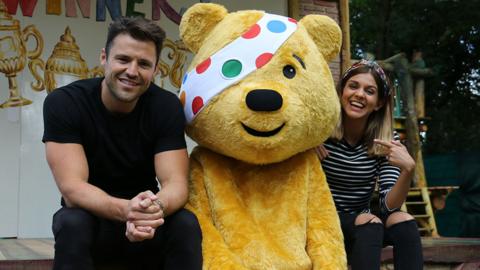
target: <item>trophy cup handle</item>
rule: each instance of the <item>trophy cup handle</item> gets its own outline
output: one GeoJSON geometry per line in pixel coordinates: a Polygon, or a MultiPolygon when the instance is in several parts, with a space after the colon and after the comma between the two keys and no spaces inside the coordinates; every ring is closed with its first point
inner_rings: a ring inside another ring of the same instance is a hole
{"type": "Polygon", "coordinates": [[[43,77],[38,74],[37,69],[38,68],[40,68],[44,73],[45,71],[45,65],[44,61],[40,58],[37,58],[32,60],[28,62],[29,69],[31,73],[35,79],[35,82],[32,82],[31,85],[32,89],[36,91],[41,91],[45,89],[45,86],[43,77]]]}
{"type": "Polygon", "coordinates": [[[187,57],[186,53],[188,50],[182,41],[173,41],[169,39],[165,39],[163,45],[162,53],[166,49],[170,50],[166,55],[169,60],[170,64],[166,62],[161,58],[158,65],[158,71],[162,80],[162,81],[168,77],[172,86],[176,88],[179,92],[183,75],[185,62],[187,57]]]}
{"type": "Polygon", "coordinates": [[[36,42],[36,46],[34,50],[30,51],[27,52],[27,57],[30,59],[35,59],[39,57],[43,50],[44,44],[42,36],[40,32],[36,29],[34,25],[29,25],[23,29],[22,34],[23,40],[25,44],[27,43],[29,36],[33,36],[35,38],[36,42]]]}

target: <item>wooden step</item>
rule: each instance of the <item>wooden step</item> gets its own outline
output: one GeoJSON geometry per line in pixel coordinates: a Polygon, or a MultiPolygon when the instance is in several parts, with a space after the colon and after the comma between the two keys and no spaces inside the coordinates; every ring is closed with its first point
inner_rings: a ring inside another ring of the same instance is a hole
{"type": "Polygon", "coordinates": [[[411,197],[420,196],[422,195],[421,191],[415,190],[410,190],[408,193],[407,197],[411,197]]]}
{"type": "Polygon", "coordinates": [[[412,215],[413,217],[418,218],[430,218],[431,216],[427,214],[420,214],[418,215],[412,215]]]}
{"type": "Polygon", "coordinates": [[[411,202],[407,201],[404,203],[407,205],[426,205],[426,202],[420,201],[415,201],[411,202]]]}

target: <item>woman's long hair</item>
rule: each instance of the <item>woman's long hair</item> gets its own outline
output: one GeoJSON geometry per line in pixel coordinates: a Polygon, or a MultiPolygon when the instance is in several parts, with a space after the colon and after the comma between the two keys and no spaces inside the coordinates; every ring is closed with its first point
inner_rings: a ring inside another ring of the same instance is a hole
{"type": "MultiPolygon", "coordinates": [[[[367,146],[367,151],[369,155],[384,155],[384,148],[373,143],[374,139],[378,139],[386,141],[391,141],[393,132],[392,126],[393,106],[393,97],[390,84],[383,71],[376,62],[363,60],[351,66],[344,74],[337,89],[337,93],[340,99],[341,98],[345,85],[350,78],[358,74],[369,73],[374,77],[378,90],[378,101],[383,103],[383,106],[369,115],[366,128],[362,140],[367,146]]],[[[344,113],[342,107],[342,113],[340,119],[331,137],[333,139],[338,141],[344,138],[344,127],[343,123],[344,113]]]]}

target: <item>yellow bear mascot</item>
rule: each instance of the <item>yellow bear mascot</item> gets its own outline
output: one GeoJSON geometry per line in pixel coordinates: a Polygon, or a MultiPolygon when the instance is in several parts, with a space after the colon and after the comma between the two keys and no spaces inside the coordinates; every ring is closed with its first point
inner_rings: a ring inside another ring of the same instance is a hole
{"type": "Polygon", "coordinates": [[[204,269],[347,269],[342,235],[337,214],[320,162],[312,148],[322,143],[331,133],[338,120],[340,108],[331,74],[327,62],[338,54],[341,43],[341,30],[331,18],[319,15],[309,15],[298,21],[286,17],[253,10],[228,13],[224,7],[216,4],[200,3],[189,8],[183,16],[180,26],[180,35],[186,45],[196,55],[183,79],[180,95],[187,120],[187,134],[198,143],[191,156],[189,208],[198,216],[203,235],[204,269]]]}

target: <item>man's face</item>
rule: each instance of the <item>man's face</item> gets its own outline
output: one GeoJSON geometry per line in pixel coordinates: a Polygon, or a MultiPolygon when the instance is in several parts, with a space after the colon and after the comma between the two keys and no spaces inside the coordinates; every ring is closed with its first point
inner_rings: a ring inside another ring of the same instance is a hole
{"type": "Polygon", "coordinates": [[[156,69],[156,51],[155,44],[151,41],[140,41],[133,38],[127,34],[120,34],[113,39],[108,57],[104,48],[101,55],[101,62],[104,67],[105,73],[105,78],[102,84],[102,100],[107,109],[113,112],[129,112],[133,110],[140,96],[146,91],[154,77],[156,69]]]}

